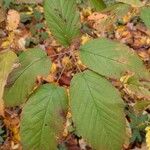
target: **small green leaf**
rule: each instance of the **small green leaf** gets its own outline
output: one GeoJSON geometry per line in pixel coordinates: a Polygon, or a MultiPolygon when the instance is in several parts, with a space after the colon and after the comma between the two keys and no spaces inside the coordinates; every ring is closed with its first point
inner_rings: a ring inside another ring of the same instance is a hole
{"type": "Polygon", "coordinates": [[[32,20],[32,16],[29,14],[22,12],[24,13],[20,13],[21,21],[23,23],[28,22],[26,21],[31,21],[32,20]]]}
{"type": "Polygon", "coordinates": [[[54,85],[47,84],[42,86],[34,93],[32,95],[25,106],[23,110],[21,124],[21,138],[24,150],[56,150],[57,145],[56,138],[58,138],[63,131],[64,118],[62,117],[66,117],[62,115],[66,112],[67,108],[67,92],[63,89],[65,88],[58,87],[54,85]]]}
{"type": "Polygon", "coordinates": [[[36,10],[34,12],[34,16],[36,20],[37,21],[41,21],[39,20],[43,19],[43,14],[40,12],[36,10]]]}
{"type": "Polygon", "coordinates": [[[46,40],[48,37],[49,36],[47,32],[41,32],[40,34],[40,38],[41,42],[42,40],[46,40]]]}
{"type": "Polygon", "coordinates": [[[0,55],[0,108],[1,106],[0,111],[1,111],[0,113],[4,113],[2,112],[3,110],[2,111],[3,107],[2,109],[3,105],[2,107],[3,104],[3,99],[2,101],[3,97],[4,87],[6,83],[7,79],[7,78],[13,67],[13,63],[15,63],[17,59],[17,57],[15,53],[11,51],[7,51],[5,52],[1,52],[0,55]]]}
{"type": "Polygon", "coordinates": [[[81,59],[89,68],[98,73],[105,76],[113,78],[119,78],[127,72],[131,72],[135,73],[136,76],[143,78],[150,79],[150,75],[149,73],[144,66],[142,62],[138,57],[134,51],[127,46],[118,42],[112,41],[105,38],[100,38],[98,39],[92,40],[84,45],[80,48],[80,53],[81,59]]]}
{"type": "Polygon", "coordinates": [[[131,12],[132,7],[130,5],[122,3],[118,3],[111,5],[104,9],[103,12],[104,13],[109,14],[107,18],[106,19],[102,19],[105,21],[101,21],[101,25],[100,26],[102,27],[101,30],[105,29],[109,29],[110,31],[110,32],[114,30],[112,27],[112,24],[115,24],[119,22],[122,23],[124,23],[122,19],[130,10],[131,12]]]}
{"type": "Polygon", "coordinates": [[[134,7],[140,7],[144,6],[144,2],[143,4],[140,0],[117,0],[115,1],[120,2],[128,4],[134,7]]]}
{"type": "Polygon", "coordinates": [[[150,100],[140,100],[142,101],[137,101],[134,106],[133,106],[136,111],[141,112],[145,110],[149,105],[150,107],[150,100]]]}
{"type": "Polygon", "coordinates": [[[107,7],[107,8],[103,10],[104,13],[108,13],[111,15],[109,16],[108,17],[108,21],[106,22],[114,22],[115,23],[117,19],[120,19],[124,17],[130,10],[131,12],[131,6],[127,4],[120,3],[116,3],[116,4],[111,5],[107,7]],[[114,19],[111,18],[112,16],[113,18],[114,19]]]}
{"type": "Polygon", "coordinates": [[[65,46],[68,46],[72,41],[79,33],[80,26],[79,15],[79,14],[76,9],[76,1],[74,0],[45,0],[44,8],[45,10],[45,16],[47,23],[50,28],[52,32],[52,33],[59,42],[65,46]]]}
{"type": "Polygon", "coordinates": [[[106,9],[106,6],[103,0],[90,0],[90,1],[94,8],[98,11],[103,10],[105,7],[106,9]]]}
{"type": "Polygon", "coordinates": [[[90,143],[92,147],[98,150],[120,150],[124,142],[125,134],[125,116],[123,110],[123,101],[120,96],[118,91],[105,79],[97,74],[90,71],[86,71],[75,76],[72,81],[71,84],[71,89],[70,93],[71,99],[71,108],[73,120],[76,127],[77,131],[86,141],[90,143]]]}
{"type": "Polygon", "coordinates": [[[8,84],[5,90],[4,101],[5,99],[5,104],[8,106],[15,106],[19,105],[24,102],[28,96],[32,91],[32,90],[35,85],[36,77],[39,75],[43,76],[48,75],[50,69],[51,63],[45,52],[40,49],[30,49],[25,52],[22,53],[19,57],[20,66],[17,68],[13,70],[8,79],[8,84]]]}
{"type": "Polygon", "coordinates": [[[11,4],[12,0],[3,0],[3,3],[5,8],[9,8],[10,4],[11,4]]]}
{"type": "Polygon", "coordinates": [[[141,10],[140,16],[141,18],[144,22],[146,26],[150,29],[150,7],[143,7],[141,10]]]}

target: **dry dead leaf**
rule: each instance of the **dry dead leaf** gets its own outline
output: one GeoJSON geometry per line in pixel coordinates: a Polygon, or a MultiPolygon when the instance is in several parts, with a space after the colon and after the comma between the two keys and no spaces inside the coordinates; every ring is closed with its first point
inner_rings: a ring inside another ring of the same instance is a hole
{"type": "Polygon", "coordinates": [[[70,58],[68,57],[70,56],[64,56],[62,59],[62,65],[68,70],[72,68],[72,63],[70,58]]]}
{"type": "Polygon", "coordinates": [[[107,15],[105,14],[100,13],[96,12],[95,12],[89,16],[88,19],[90,21],[97,21],[104,18],[107,18],[107,15]]]}
{"type": "Polygon", "coordinates": [[[86,7],[88,8],[83,8],[82,12],[84,17],[87,17],[91,15],[92,13],[92,11],[90,7],[86,7]]]}
{"type": "Polygon", "coordinates": [[[82,36],[81,39],[81,44],[83,45],[92,39],[90,37],[88,34],[86,34],[82,36]]]}
{"type": "Polygon", "coordinates": [[[93,13],[93,14],[88,17],[88,21],[91,22],[92,22],[92,27],[96,30],[101,33],[102,32],[104,31],[105,27],[105,23],[108,18],[109,17],[105,14],[100,13],[96,12],[93,13]]]}
{"type": "Polygon", "coordinates": [[[57,64],[53,63],[52,62],[51,73],[55,73],[57,69],[57,64]]]}
{"type": "Polygon", "coordinates": [[[142,58],[142,60],[146,61],[150,60],[150,55],[145,51],[138,51],[138,55],[142,58]]]}
{"type": "Polygon", "coordinates": [[[8,11],[7,20],[7,28],[6,26],[7,30],[12,31],[18,28],[18,26],[20,22],[20,13],[19,15],[18,11],[14,10],[10,10],[8,11]]]}
{"type": "Polygon", "coordinates": [[[49,83],[53,83],[55,80],[55,78],[53,74],[48,75],[47,77],[43,77],[43,80],[49,83]]]}

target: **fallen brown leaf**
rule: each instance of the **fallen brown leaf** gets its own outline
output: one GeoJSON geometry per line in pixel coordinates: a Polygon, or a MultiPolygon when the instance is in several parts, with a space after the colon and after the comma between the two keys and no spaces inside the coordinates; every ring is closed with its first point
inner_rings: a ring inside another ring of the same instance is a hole
{"type": "Polygon", "coordinates": [[[20,16],[19,12],[16,11],[16,10],[12,10],[12,9],[8,11],[7,20],[7,28],[6,26],[7,30],[12,31],[18,28],[18,26],[20,22],[20,16]]]}

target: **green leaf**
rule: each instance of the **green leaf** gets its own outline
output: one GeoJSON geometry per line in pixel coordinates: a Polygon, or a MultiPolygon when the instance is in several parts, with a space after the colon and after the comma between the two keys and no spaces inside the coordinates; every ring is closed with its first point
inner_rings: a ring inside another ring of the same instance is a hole
{"type": "Polygon", "coordinates": [[[4,6],[5,8],[9,8],[10,4],[11,4],[12,0],[3,0],[4,6]]]}
{"type": "Polygon", "coordinates": [[[3,3],[2,2],[4,1],[0,0],[0,23],[4,21],[5,19],[6,12],[4,8],[3,7],[3,3]]]}
{"type": "Polygon", "coordinates": [[[17,59],[17,57],[15,53],[11,51],[7,51],[5,52],[1,52],[0,55],[0,113],[2,116],[3,110],[3,99],[2,101],[3,97],[4,87],[6,83],[7,79],[7,78],[13,67],[13,62],[14,64],[17,59]]]}
{"type": "Polygon", "coordinates": [[[150,29],[150,7],[143,7],[141,10],[140,16],[141,18],[144,22],[146,26],[150,29]]]}
{"type": "Polygon", "coordinates": [[[44,6],[45,12],[45,16],[47,23],[50,28],[52,32],[52,33],[59,42],[65,46],[68,46],[72,41],[79,33],[80,26],[79,15],[79,14],[76,9],[76,1],[74,0],[45,0],[44,6]]]}
{"type": "Polygon", "coordinates": [[[8,84],[5,90],[5,98],[4,96],[5,104],[8,106],[15,106],[19,105],[24,102],[28,96],[32,91],[34,86],[35,86],[35,82],[38,75],[43,76],[49,75],[48,74],[50,69],[51,63],[45,52],[42,50],[37,48],[35,49],[30,49],[25,52],[23,52],[19,57],[20,66],[12,72],[9,77],[8,84]]]}
{"type": "Polygon", "coordinates": [[[21,21],[23,23],[28,22],[26,21],[31,21],[32,20],[32,16],[29,14],[27,14],[23,12],[24,13],[20,13],[21,21]]]}
{"type": "Polygon", "coordinates": [[[110,6],[116,3],[116,0],[103,0],[107,6],[110,6]]]}
{"type": "Polygon", "coordinates": [[[91,3],[96,10],[99,11],[105,8],[106,8],[106,6],[103,0],[90,0],[91,3]]]}
{"type": "Polygon", "coordinates": [[[115,1],[120,2],[128,4],[133,6],[134,7],[140,7],[144,6],[144,2],[143,4],[140,0],[117,0],[115,1]]]}
{"type": "Polygon", "coordinates": [[[63,130],[64,116],[63,115],[67,108],[67,92],[62,87],[58,87],[54,85],[47,84],[42,86],[34,93],[32,95],[25,106],[23,110],[21,124],[21,138],[24,150],[56,150],[57,143],[55,139],[59,137],[63,130]]]}
{"type": "Polygon", "coordinates": [[[150,100],[150,90],[141,85],[130,84],[126,84],[125,86],[127,90],[129,93],[130,94],[136,95],[138,98],[142,99],[146,99],[150,100]]]}
{"type": "Polygon", "coordinates": [[[18,4],[35,4],[42,3],[44,1],[42,0],[13,0],[13,3],[18,4]]]}
{"type": "Polygon", "coordinates": [[[142,101],[137,101],[133,107],[134,107],[134,108],[137,112],[141,112],[145,110],[149,105],[150,107],[150,100],[140,100],[142,101]]]}
{"type": "Polygon", "coordinates": [[[129,95],[132,97],[136,97],[135,96],[140,99],[149,99],[150,101],[150,87],[146,84],[144,83],[148,83],[150,82],[145,82],[144,80],[144,82],[137,80],[139,79],[134,76],[132,76],[128,78],[127,76],[127,82],[125,78],[125,80],[124,85],[123,83],[124,87],[124,91],[129,95]]]}
{"type": "Polygon", "coordinates": [[[128,72],[132,72],[136,74],[136,76],[143,78],[145,78],[149,80],[150,76],[149,72],[147,71],[142,62],[138,57],[134,51],[125,45],[118,42],[112,41],[105,38],[100,38],[98,39],[92,40],[84,45],[80,48],[80,53],[81,59],[89,68],[98,73],[105,76],[113,78],[120,78],[124,73],[128,72]]]}
{"type": "Polygon", "coordinates": [[[109,6],[102,11],[104,13],[109,14],[107,18],[105,20],[104,18],[102,22],[101,20],[101,23],[97,29],[98,30],[102,31],[104,29],[109,29],[110,32],[114,30],[112,27],[112,25],[118,23],[118,22],[122,22],[123,23],[122,19],[130,10],[131,12],[132,7],[130,5],[122,3],[115,3],[117,4],[113,4],[109,6]]]}
{"type": "Polygon", "coordinates": [[[108,13],[111,15],[109,16],[108,17],[108,21],[106,22],[111,22],[111,25],[113,21],[114,23],[118,20],[116,19],[120,19],[123,18],[130,10],[131,12],[131,6],[127,4],[120,3],[116,3],[116,4],[111,5],[107,7],[107,8],[103,10],[103,13],[108,13]]]}
{"type": "Polygon", "coordinates": [[[123,111],[123,102],[118,92],[107,80],[93,72],[89,71],[85,71],[85,72],[79,74],[74,77],[71,83],[71,108],[73,120],[76,127],[78,133],[88,142],[92,145],[92,147],[98,150],[120,150],[125,138],[125,117],[123,111]]]}

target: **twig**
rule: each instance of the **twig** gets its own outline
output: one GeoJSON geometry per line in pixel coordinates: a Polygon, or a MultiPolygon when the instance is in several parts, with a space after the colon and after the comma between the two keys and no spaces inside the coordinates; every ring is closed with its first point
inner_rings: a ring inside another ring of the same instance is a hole
{"type": "MultiPolygon", "coordinates": [[[[58,83],[62,75],[66,68],[66,65],[68,64],[64,65],[62,70],[56,82],[58,83]]],[[[69,59],[70,59],[72,55],[70,52],[69,59]]]]}
{"type": "Polygon", "coordinates": [[[73,53],[72,52],[72,57],[76,65],[79,72],[83,72],[82,71],[77,63],[76,59],[73,53]]]}
{"type": "Polygon", "coordinates": [[[73,51],[75,50],[71,50],[69,51],[68,51],[56,54],[52,55],[50,55],[50,57],[54,57],[64,55],[73,51]]]}

